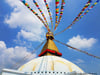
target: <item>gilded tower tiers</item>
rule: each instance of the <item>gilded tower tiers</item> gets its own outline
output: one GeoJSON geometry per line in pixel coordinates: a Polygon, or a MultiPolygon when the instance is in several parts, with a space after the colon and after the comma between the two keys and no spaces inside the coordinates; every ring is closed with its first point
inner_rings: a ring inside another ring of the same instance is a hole
{"type": "Polygon", "coordinates": [[[46,35],[47,41],[44,46],[40,54],[38,55],[40,56],[51,55],[58,56],[62,56],[62,55],[59,51],[53,40],[54,40],[54,37],[52,32],[48,32],[46,35]]]}

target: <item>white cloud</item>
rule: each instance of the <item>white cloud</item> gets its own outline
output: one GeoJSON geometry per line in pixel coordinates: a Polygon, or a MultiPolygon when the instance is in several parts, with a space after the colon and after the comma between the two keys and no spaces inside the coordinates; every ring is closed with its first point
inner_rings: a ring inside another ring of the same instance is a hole
{"type": "MultiPolygon", "coordinates": [[[[14,47],[10,48],[7,48],[5,43],[2,41],[0,41],[0,70],[4,68],[8,68],[15,64],[21,60],[22,60],[22,58],[23,58],[27,55],[28,55],[32,56],[28,58],[24,60],[23,59],[23,64],[24,62],[28,61],[36,56],[36,54],[32,54],[29,52],[28,52],[26,47],[21,47],[17,46],[13,48],[14,47]]],[[[17,66],[20,66],[22,63],[22,62],[18,65],[17,66]]],[[[14,66],[13,68],[15,68],[14,66]]],[[[19,67],[17,67],[17,68],[18,68],[19,67]]]]}
{"type": "MultiPolygon", "coordinates": [[[[14,9],[9,16],[8,14],[7,17],[6,17],[4,22],[8,24],[10,28],[15,28],[19,27],[26,32],[28,32],[33,33],[31,34],[35,36],[32,38],[35,38],[34,41],[41,41],[37,39],[39,39],[43,38],[41,39],[45,38],[43,37],[45,32],[44,27],[44,25],[40,21],[28,8],[24,6],[24,4],[19,1],[21,0],[6,0],[7,3],[14,9]]],[[[39,4],[45,15],[48,21],[49,22],[50,22],[48,12],[47,11],[44,3],[43,0],[37,0],[35,1],[39,2],[39,4]]],[[[34,8],[35,11],[39,13],[39,16],[40,14],[36,7],[33,3],[32,0],[28,1],[30,0],[26,0],[30,5],[33,9],[34,8]]],[[[31,36],[27,36],[29,37],[25,38],[29,40],[29,38],[33,37],[31,36]]],[[[52,0],[48,0],[48,3],[52,2],[50,1],[52,0]]]]}
{"type": "Polygon", "coordinates": [[[88,38],[83,38],[79,35],[78,34],[75,38],[75,36],[68,40],[70,41],[66,44],[68,44],[72,46],[78,48],[82,48],[80,49],[84,48],[87,48],[88,49],[92,47],[97,41],[95,38],[91,38],[87,39],[88,38]]]}
{"type": "Polygon", "coordinates": [[[19,39],[20,37],[24,37],[23,38],[28,40],[29,41],[42,41],[43,39],[44,38],[39,38],[39,35],[35,34],[34,34],[31,32],[27,32],[23,30],[19,31],[21,32],[18,32],[17,38],[19,39]]]}
{"type": "Polygon", "coordinates": [[[2,49],[6,48],[6,44],[2,41],[0,41],[0,49],[2,49]]]}
{"type": "Polygon", "coordinates": [[[78,64],[83,63],[84,63],[84,60],[80,59],[75,60],[77,61],[73,61],[78,64]]]}

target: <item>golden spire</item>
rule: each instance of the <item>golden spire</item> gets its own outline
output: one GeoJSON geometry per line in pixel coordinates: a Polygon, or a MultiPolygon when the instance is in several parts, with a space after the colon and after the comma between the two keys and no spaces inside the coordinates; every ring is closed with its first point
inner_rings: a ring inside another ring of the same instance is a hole
{"type": "Polygon", "coordinates": [[[53,33],[52,32],[48,32],[46,35],[47,41],[42,50],[40,54],[39,55],[39,56],[52,55],[61,56],[62,55],[59,51],[53,40],[54,38],[53,33]]]}

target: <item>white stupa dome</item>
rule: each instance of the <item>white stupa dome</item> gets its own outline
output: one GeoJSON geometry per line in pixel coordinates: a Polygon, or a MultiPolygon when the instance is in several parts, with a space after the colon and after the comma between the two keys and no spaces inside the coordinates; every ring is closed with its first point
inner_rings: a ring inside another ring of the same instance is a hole
{"type": "Polygon", "coordinates": [[[82,70],[77,66],[71,62],[67,60],[66,60],[63,58],[56,56],[43,56],[38,58],[37,58],[30,61],[22,66],[18,69],[19,71],[28,72],[34,72],[32,71],[41,72],[48,71],[52,72],[50,71],[60,72],[64,72],[68,73],[69,72],[74,72],[72,71],[79,73],[84,73],[83,70],[82,70]]]}
{"type": "Polygon", "coordinates": [[[83,70],[82,70],[77,66],[69,61],[65,59],[60,57],[62,54],[61,54],[53,41],[54,38],[52,34],[51,36],[51,32],[50,32],[46,34],[47,40],[47,41],[44,46],[40,54],[38,55],[41,56],[37,58],[30,61],[19,68],[18,70],[22,72],[33,72],[31,73],[36,74],[43,75],[41,74],[50,75],[52,74],[53,75],[57,73],[57,74],[61,73],[61,75],[63,75],[67,74],[70,75],[68,73],[74,73],[72,72],[79,73],[84,73],[83,70]]]}

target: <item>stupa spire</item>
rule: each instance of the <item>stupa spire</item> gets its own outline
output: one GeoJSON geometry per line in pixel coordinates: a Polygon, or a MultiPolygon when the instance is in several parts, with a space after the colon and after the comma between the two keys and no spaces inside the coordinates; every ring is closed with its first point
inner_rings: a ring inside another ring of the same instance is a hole
{"type": "Polygon", "coordinates": [[[53,40],[54,40],[54,36],[52,32],[47,32],[49,33],[46,33],[47,42],[45,44],[40,54],[38,55],[41,56],[47,56],[49,55],[54,56],[52,55],[57,56],[62,56],[62,52],[61,54],[58,49],[53,40]]]}

